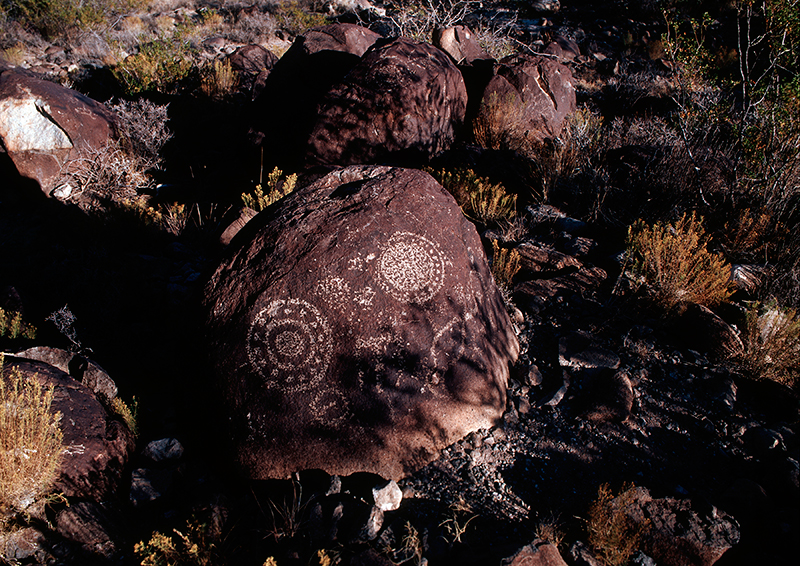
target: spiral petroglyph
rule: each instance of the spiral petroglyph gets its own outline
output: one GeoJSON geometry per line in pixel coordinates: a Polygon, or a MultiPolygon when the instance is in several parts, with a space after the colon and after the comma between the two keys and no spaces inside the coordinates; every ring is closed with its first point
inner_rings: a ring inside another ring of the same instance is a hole
{"type": "Polygon", "coordinates": [[[388,244],[379,257],[377,267],[377,278],[381,287],[400,301],[421,303],[429,300],[441,289],[444,280],[445,264],[443,256],[437,244],[422,236],[408,232],[397,232],[390,237],[388,244]]]}
{"type": "Polygon", "coordinates": [[[317,308],[305,301],[297,299],[282,299],[273,301],[256,315],[248,333],[247,346],[248,357],[253,368],[266,379],[281,376],[288,386],[299,389],[306,389],[316,385],[323,379],[330,361],[332,344],[330,327],[326,319],[317,308]]]}

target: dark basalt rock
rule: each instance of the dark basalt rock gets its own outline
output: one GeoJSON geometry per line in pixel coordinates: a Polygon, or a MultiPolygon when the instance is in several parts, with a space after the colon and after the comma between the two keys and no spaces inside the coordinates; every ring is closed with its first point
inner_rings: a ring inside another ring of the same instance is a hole
{"type": "Polygon", "coordinates": [[[519,348],[499,293],[491,277],[478,234],[462,214],[452,197],[425,172],[385,167],[352,167],[332,173],[309,187],[297,191],[253,219],[233,240],[230,251],[205,288],[206,328],[212,359],[232,424],[238,462],[252,478],[286,477],[293,471],[316,467],[341,476],[363,470],[396,480],[433,459],[440,448],[474,430],[492,425],[504,412],[508,363],[516,358],[519,348]]]}
{"type": "Polygon", "coordinates": [[[449,148],[463,122],[466,110],[467,92],[461,74],[446,54],[435,47],[406,38],[399,38],[388,42],[376,44],[341,82],[326,95],[318,110],[319,117],[311,131],[307,147],[306,160],[309,165],[345,165],[367,163],[393,162],[414,165],[424,162],[449,148]]]}
{"type": "Polygon", "coordinates": [[[124,469],[134,448],[134,438],[129,429],[118,420],[111,418],[92,392],[85,386],[54,366],[37,361],[6,356],[3,373],[17,367],[25,377],[35,380],[45,386],[53,386],[55,390],[51,409],[62,414],[61,426],[65,448],[62,459],[60,473],[55,487],[68,498],[73,497],[101,501],[114,495],[119,486],[124,469]]]}

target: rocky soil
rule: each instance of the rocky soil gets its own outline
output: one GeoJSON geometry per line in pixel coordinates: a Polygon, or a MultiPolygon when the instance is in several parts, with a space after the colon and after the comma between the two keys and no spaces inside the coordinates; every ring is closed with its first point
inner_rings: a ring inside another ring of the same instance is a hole
{"type": "MultiPolygon", "coordinates": [[[[569,565],[600,564],[587,548],[589,508],[605,482],[617,493],[627,483],[649,490],[639,505],[651,526],[632,564],[793,564],[800,527],[800,403],[796,391],[773,382],[750,380],[728,355],[738,347],[730,322],[741,317],[739,310],[667,319],[644,300],[640,289],[625,276],[619,258],[625,242],[617,229],[587,214],[583,203],[527,206],[513,239],[523,255],[523,269],[508,292],[509,310],[523,351],[511,370],[506,413],[495,427],[478,431],[444,449],[436,460],[398,483],[402,496],[375,474],[357,474],[342,478],[309,469],[290,480],[244,480],[235,468],[202,333],[199,307],[203,285],[218,264],[223,249],[217,237],[237,211],[219,214],[174,236],[133,221],[108,221],[47,197],[20,177],[4,154],[0,158],[0,307],[21,312],[40,329],[36,341],[2,341],[6,353],[42,345],[76,352],[102,366],[126,401],[137,398],[140,427],[135,449],[114,496],[58,501],[0,540],[0,561],[12,564],[140,564],[145,557],[133,547],[157,531],[172,536],[183,553],[180,564],[263,564],[272,555],[279,564],[326,564],[319,550],[343,564],[498,564],[545,535],[547,524],[561,531],[557,554],[569,565]],[[76,319],[59,330],[46,318],[66,305],[76,319]],[[174,528],[192,540],[185,549],[174,528]],[[198,544],[200,556],[190,557],[191,544],[198,544]]],[[[557,13],[541,3],[515,22],[515,37],[538,52],[557,34],[579,45],[580,54],[569,65],[576,77],[578,101],[612,115],[657,113],[673,103],[656,88],[670,66],[650,50],[662,27],[650,10],[566,1],[557,13]],[[640,71],[652,73],[647,89],[630,78],[640,71]]],[[[239,105],[176,100],[165,177],[197,195],[198,210],[227,209],[230,194],[257,175],[257,152],[218,142],[244,111],[239,105]],[[230,165],[243,166],[225,179],[230,165]]],[[[441,161],[480,164],[482,152],[462,146],[441,161]]],[[[100,72],[76,86],[95,96],[106,88],[100,72]]],[[[39,63],[58,75],[53,51],[42,46],[39,63]]],[[[488,230],[481,235],[486,249],[500,234],[488,230]]]]}

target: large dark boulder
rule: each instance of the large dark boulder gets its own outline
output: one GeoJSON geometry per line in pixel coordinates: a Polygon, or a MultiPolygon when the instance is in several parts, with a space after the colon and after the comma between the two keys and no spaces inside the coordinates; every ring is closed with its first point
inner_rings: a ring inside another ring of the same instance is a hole
{"type": "Polygon", "coordinates": [[[319,108],[319,116],[310,134],[307,149],[307,165],[346,165],[364,163],[392,162],[417,165],[449,148],[463,123],[467,101],[466,88],[461,74],[447,55],[431,45],[404,38],[398,38],[390,41],[377,43],[341,82],[326,95],[319,108]]]}
{"type": "Polygon", "coordinates": [[[338,23],[310,30],[296,39],[290,48],[274,66],[253,106],[253,129],[263,145],[266,155],[286,168],[291,167],[295,168],[301,165],[304,146],[316,119],[316,110],[326,93],[356,65],[367,50],[381,35],[354,24],[338,23]]]}
{"type": "Polygon", "coordinates": [[[87,387],[59,369],[44,362],[6,356],[4,366],[4,375],[16,367],[26,378],[33,379],[45,386],[54,388],[52,411],[62,413],[61,426],[64,448],[59,475],[55,485],[67,498],[82,498],[98,501],[103,501],[113,496],[119,486],[123,473],[135,446],[133,434],[121,421],[110,416],[95,396],[87,387]]]}
{"type": "Polygon", "coordinates": [[[510,139],[513,145],[530,140],[534,141],[557,137],[562,131],[566,117],[576,109],[576,97],[572,74],[569,68],[549,58],[522,54],[517,54],[503,59],[497,64],[494,77],[490,80],[483,93],[481,107],[478,113],[476,127],[485,129],[484,136],[492,141],[491,146],[497,146],[510,139]]]}
{"type": "Polygon", "coordinates": [[[425,172],[387,167],[352,167],[331,173],[310,186],[295,192],[249,222],[231,243],[228,254],[206,285],[204,302],[209,349],[231,424],[238,461],[252,478],[288,477],[292,471],[315,468],[342,475],[365,470],[395,480],[431,461],[440,449],[469,432],[492,425],[504,413],[508,363],[515,359],[519,348],[499,292],[490,274],[478,234],[465,218],[452,197],[425,172]]]}
{"type": "Polygon", "coordinates": [[[58,182],[80,158],[91,158],[113,140],[115,133],[115,122],[112,113],[103,105],[75,91],[37,77],[32,73],[20,69],[6,67],[0,69],[0,150],[7,152],[20,175],[35,180],[47,196],[57,187],[58,182]]]}

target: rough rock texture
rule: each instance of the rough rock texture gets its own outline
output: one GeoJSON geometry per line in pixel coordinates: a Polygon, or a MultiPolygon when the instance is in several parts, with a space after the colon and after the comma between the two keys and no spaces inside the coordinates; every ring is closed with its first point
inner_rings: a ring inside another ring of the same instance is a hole
{"type": "Polygon", "coordinates": [[[101,149],[110,141],[115,132],[114,119],[111,113],[99,103],[77,92],[52,82],[40,79],[31,73],[16,68],[0,70],[0,146],[5,149],[20,174],[37,181],[45,194],[50,194],[56,185],[68,161],[81,157],[88,151],[101,149]]]}
{"type": "Polygon", "coordinates": [[[566,116],[576,109],[576,98],[572,74],[569,68],[549,58],[520,54],[504,58],[496,67],[495,75],[486,87],[482,98],[483,102],[478,118],[487,123],[500,127],[510,120],[508,127],[512,127],[521,132],[526,132],[525,137],[536,140],[555,137],[561,132],[566,116]]]}
{"type": "Polygon", "coordinates": [[[119,484],[123,471],[134,448],[133,435],[122,423],[110,417],[91,391],[85,386],[57,368],[42,362],[6,356],[4,366],[7,371],[16,366],[24,375],[31,377],[46,386],[52,386],[56,389],[51,409],[62,413],[62,431],[65,448],[59,477],[55,487],[68,498],[85,498],[100,501],[113,495],[119,484]]]}
{"type": "Polygon", "coordinates": [[[44,362],[53,366],[70,375],[76,380],[82,383],[96,394],[103,402],[109,402],[117,396],[118,389],[115,383],[108,373],[95,362],[82,356],[66,350],[43,346],[39,346],[15,353],[17,357],[44,362]]]}
{"type": "Polygon", "coordinates": [[[437,450],[471,431],[492,425],[504,410],[508,362],[515,359],[519,348],[499,293],[491,277],[479,237],[449,194],[425,172],[385,167],[352,167],[331,173],[311,186],[298,191],[250,221],[232,243],[229,254],[205,286],[207,333],[212,357],[230,414],[239,462],[253,478],[284,477],[296,470],[316,467],[337,475],[367,470],[395,480],[434,458],[437,450]]]}
{"type": "Polygon", "coordinates": [[[740,535],[738,525],[732,517],[709,504],[695,505],[693,501],[687,499],[681,500],[670,498],[653,499],[646,488],[638,487],[636,491],[636,498],[626,514],[639,524],[648,519],[650,526],[643,535],[642,549],[660,565],[667,566],[711,566],[730,548],[739,542],[740,535]]]}
{"type": "Polygon", "coordinates": [[[725,321],[707,307],[695,304],[688,304],[678,320],[678,328],[684,340],[689,347],[708,353],[718,359],[734,358],[744,353],[744,344],[735,330],[725,321]]]}
{"type": "Polygon", "coordinates": [[[541,540],[537,539],[535,541],[519,550],[516,554],[503,560],[501,566],[567,566],[560,554],[556,546],[541,540]]]}
{"type": "Polygon", "coordinates": [[[327,92],[347,75],[368,49],[380,36],[376,33],[358,25],[341,23],[313,29],[298,37],[283,57],[277,62],[267,78],[264,88],[254,103],[254,128],[263,143],[265,154],[278,160],[287,168],[300,157],[316,118],[316,108],[327,92]]]}
{"type": "Polygon", "coordinates": [[[473,32],[466,26],[459,25],[451,27],[436,29],[433,34],[433,45],[446,53],[452,57],[456,64],[460,64],[464,63],[469,64],[479,60],[488,60],[492,58],[484,51],[473,32]]]}
{"type": "Polygon", "coordinates": [[[237,72],[239,80],[239,89],[244,91],[254,100],[263,90],[271,70],[279,59],[275,54],[259,45],[247,45],[241,47],[231,54],[230,59],[231,67],[237,72]]]}
{"type": "Polygon", "coordinates": [[[399,38],[374,46],[339,85],[335,86],[325,97],[319,108],[319,117],[308,140],[307,163],[311,165],[346,165],[362,163],[375,163],[389,160],[415,163],[429,159],[449,147],[463,122],[466,110],[467,91],[461,74],[446,54],[432,46],[405,38],[399,38]]]}

